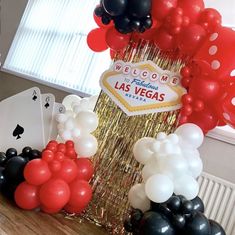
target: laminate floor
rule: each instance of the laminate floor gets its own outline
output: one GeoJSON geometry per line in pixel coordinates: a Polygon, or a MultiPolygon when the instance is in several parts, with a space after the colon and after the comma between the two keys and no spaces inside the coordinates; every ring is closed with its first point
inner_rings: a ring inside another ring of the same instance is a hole
{"type": "Polygon", "coordinates": [[[104,229],[97,226],[87,221],[82,221],[82,222],[78,219],[64,218],[64,215],[60,214],[54,215],[48,215],[44,213],[31,211],[25,211],[18,208],[12,203],[9,202],[4,198],[0,194],[0,235],[55,235],[109,235],[104,229]]]}

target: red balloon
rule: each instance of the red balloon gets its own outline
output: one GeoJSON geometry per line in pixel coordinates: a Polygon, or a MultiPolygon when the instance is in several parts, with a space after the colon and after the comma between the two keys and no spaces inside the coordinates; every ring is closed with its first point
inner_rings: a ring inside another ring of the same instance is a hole
{"type": "Polygon", "coordinates": [[[65,155],[68,157],[72,159],[76,159],[77,157],[77,155],[74,148],[72,147],[68,147],[67,146],[65,155]]]}
{"type": "Polygon", "coordinates": [[[140,38],[146,40],[150,40],[151,41],[154,37],[155,33],[156,35],[157,29],[156,28],[153,28],[146,30],[144,33],[138,34],[138,38],[140,38]]]}
{"type": "Polygon", "coordinates": [[[88,204],[90,201],[92,197],[92,191],[91,187],[87,181],[77,179],[71,183],[70,186],[70,191],[71,193],[70,198],[68,204],[69,205],[76,208],[85,208],[88,204]]]}
{"type": "Polygon", "coordinates": [[[203,60],[207,62],[210,66],[210,68],[216,73],[215,80],[226,82],[231,78],[235,68],[235,31],[229,28],[223,27],[219,27],[216,31],[209,35],[204,41],[197,52],[194,57],[195,60],[203,60]]]}
{"type": "Polygon", "coordinates": [[[173,49],[174,47],[174,37],[168,33],[165,29],[162,28],[158,30],[155,34],[154,38],[154,42],[161,50],[168,51],[173,49]]]}
{"type": "Polygon", "coordinates": [[[169,14],[171,10],[177,6],[177,0],[152,0],[152,9],[151,13],[152,17],[158,20],[162,20],[169,14]]]}
{"type": "Polygon", "coordinates": [[[220,112],[220,118],[227,124],[234,128],[235,128],[235,85],[229,87],[228,88],[227,92],[223,95],[221,100],[220,101],[218,105],[217,103],[218,108],[220,112]]]}
{"type": "Polygon", "coordinates": [[[87,207],[75,207],[68,205],[67,204],[64,208],[65,211],[69,213],[74,213],[79,214],[87,207]]]}
{"type": "Polygon", "coordinates": [[[110,47],[112,49],[116,51],[123,50],[128,44],[130,40],[130,34],[122,34],[117,31],[114,27],[112,27],[108,29],[106,36],[106,42],[109,48],[110,47]]]}
{"type": "Polygon", "coordinates": [[[207,32],[213,33],[221,24],[222,20],[221,14],[215,9],[211,8],[206,8],[208,9],[204,9],[200,15],[199,22],[204,28],[207,32]]]}
{"type": "Polygon", "coordinates": [[[92,178],[94,171],[93,165],[91,161],[88,159],[84,158],[80,158],[76,160],[76,163],[78,167],[78,172],[77,179],[85,180],[88,181],[92,178]]]}
{"type": "Polygon", "coordinates": [[[54,154],[51,150],[47,150],[47,149],[43,151],[42,154],[42,159],[47,162],[48,162],[52,161],[54,157],[54,154]]]}
{"type": "Polygon", "coordinates": [[[191,82],[189,88],[189,93],[190,93],[199,98],[202,100],[207,101],[205,102],[211,101],[217,98],[220,94],[220,85],[217,81],[210,78],[193,78],[191,82]]]}
{"type": "Polygon", "coordinates": [[[61,162],[56,160],[54,160],[49,163],[49,167],[52,172],[57,172],[61,170],[61,162]]]}
{"type": "Polygon", "coordinates": [[[59,145],[58,143],[57,150],[59,152],[65,153],[66,152],[66,148],[65,144],[61,143],[59,145]]]}
{"type": "Polygon", "coordinates": [[[69,183],[74,180],[77,176],[78,172],[78,168],[76,164],[73,160],[69,159],[65,159],[62,163],[61,161],[61,168],[60,170],[55,172],[53,175],[55,178],[62,179],[67,182],[69,183]]]}
{"type": "Polygon", "coordinates": [[[68,140],[68,142],[67,140],[65,144],[67,148],[74,148],[74,142],[71,140],[68,140]]]}
{"type": "Polygon", "coordinates": [[[59,143],[55,140],[51,140],[51,142],[50,140],[48,144],[54,144],[56,147],[58,144],[59,143]]]}
{"type": "Polygon", "coordinates": [[[184,15],[185,16],[189,17],[191,23],[195,23],[200,15],[200,14],[204,9],[205,8],[204,1],[202,0],[178,0],[178,7],[181,7],[183,9],[184,15]]]}
{"type": "Polygon", "coordinates": [[[16,189],[14,196],[16,204],[21,208],[27,210],[32,210],[38,207],[39,207],[40,203],[39,198],[39,187],[34,185],[31,185],[26,182],[22,182],[16,189]]]}
{"type": "Polygon", "coordinates": [[[56,152],[57,150],[57,144],[53,143],[50,143],[46,146],[46,150],[53,151],[51,152],[56,152]]]}
{"type": "Polygon", "coordinates": [[[53,209],[58,210],[62,208],[66,205],[69,200],[70,196],[70,190],[68,185],[64,180],[58,179],[50,179],[48,182],[41,186],[39,193],[40,202],[44,207],[53,209]]]}
{"type": "Polygon", "coordinates": [[[189,26],[184,28],[179,35],[179,40],[178,45],[182,53],[189,55],[193,55],[202,44],[205,39],[206,35],[206,31],[205,30],[202,26],[195,24],[193,25],[189,25],[189,26]]]}
{"type": "Polygon", "coordinates": [[[100,52],[104,51],[109,48],[108,47],[106,41],[106,36],[107,30],[105,29],[100,28],[96,28],[89,32],[88,36],[87,37],[87,43],[90,49],[94,51],[95,52],[100,52]]]}
{"type": "Polygon", "coordinates": [[[214,129],[217,125],[219,120],[215,112],[210,109],[207,107],[205,107],[203,111],[199,112],[193,112],[191,116],[189,117],[188,122],[194,123],[195,124],[199,126],[203,131],[205,133],[212,129],[214,129]]]}
{"type": "Polygon", "coordinates": [[[24,177],[26,181],[30,184],[35,185],[40,185],[44,183],[50,179],[51,177],[51,173],[48,166],[47,162],[41,159],[35,159],[28,162],[24,169],[24,177]]]}
{"type": "Polygon", "coordinates": [[[56,152],[54,156],[54,160],[60,161],[60,162],[64,160],[65,158],[65,156],[63,152],[56,152]]]}

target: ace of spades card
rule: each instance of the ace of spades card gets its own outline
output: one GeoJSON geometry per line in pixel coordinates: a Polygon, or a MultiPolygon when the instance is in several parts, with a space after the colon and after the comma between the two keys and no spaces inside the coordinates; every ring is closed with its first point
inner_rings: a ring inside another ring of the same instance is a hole
{"type": "Polygon", "coordinates": [[[42,111],[41,96],[39,88],[34,87],[15,95],[0,102],[0,151],[5,151],[9,148],[14,147],[20,153],[25,146],[29,146],[36,149],[43,149],[45,144],[44,141],[43,113],[42,111]]]}
{"type": "Polygon", "coordinates": [[[47,94],[42,94],[41,97],[42,105],[43,117],[44,131],[44,135],[45,143],[47,143],[50,139],[52,120],[53,122],[53,114],[55,102],[55,97],[53,94],[49,94],[49,93],[47,94]]]}

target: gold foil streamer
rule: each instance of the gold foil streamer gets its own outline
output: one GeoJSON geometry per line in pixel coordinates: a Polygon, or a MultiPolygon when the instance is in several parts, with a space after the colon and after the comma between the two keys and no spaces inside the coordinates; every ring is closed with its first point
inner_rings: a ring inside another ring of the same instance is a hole
{"type": "MultiPolygon", "coordinates": [[[[113,234],[124,235],[123,222],[128,215],[129,204],[128,201],[128,192],[133,185],[141,181],[141,170],[143,166],[139,164],[134,158],[132,152],[133,146],[137,140],[145,136],[155,137],[158,132],[164,132],[169,133],[174,131],[177,125],[177,121],[179,110],[175,111],[156,113],[146,115],[132,116],[127,116],[105,93],[101,92],[96,105],[95,110],[99,118],[99,126],[95,133],[99,143],[98,153],[93,158],[95,169],[95,175],[91,183],[93,187],[93,199],[88,208],[85,215],[88,219],[100,225],[104,226],[113,234]]],[[[151,60],[163,69],[178,72],[182,66],[184,59],[177,56],[177,52],[165,53],[162,52],[150,42],[144,41],[134,42],[133,40],[129,45],[124,54],[116,54],[115,60],[122,60],[126,62],[137,62],[151,60]]]]}

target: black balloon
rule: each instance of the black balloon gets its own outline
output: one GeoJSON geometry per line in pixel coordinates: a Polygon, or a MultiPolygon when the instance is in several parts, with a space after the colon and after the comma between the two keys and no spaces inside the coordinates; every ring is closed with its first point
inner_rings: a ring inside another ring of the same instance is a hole
{"type": "Polygon", "coordinates": [[[141,23],[140,20],[136,19],[135,19],[131,21],[130,26],[133,31],[139,31],[140,27],[141,27],[141,23]]]}
{"type": "Polygon", "coordinates": [[[168,219],[163,215],[157,212],[154,212],[150,211],[145,213],[140,223],[140,229],[139,227],[140,235],[175,235],[175,233],[174,229],[168,219]]]}
{"type": "Polygon", "coordinates": [[[0,152],[0,166],[4,166],[7,160],[6,155],[4,152],[0,152]]]}
{"type": "Polygon", "coordinates": [[[14,148],[10,148],[6,151],[6,155],[7,159],[8,160],[13,157],[17,156],[17,150],[14,148]]]}
{"type": "Polygon", "coordinates": [[[197,196],[197,197],[190,201],[193,203],[193,208],[196,212],[197,211],[204,213],[205,208],[204,205],[203,201],[197,196]]]}
{"type": "Polygon", "coordinates": [[[124,227],[127,232],[133,232],[133,226],[130,220],[131,219],[128,219],[124,221],[124,227]]]}
{"type": "Polygon", "coordinates": [[[126,34],[131,32],[132,31],[131,26],[131,21],[128,16],[124,16],[126,15],[122,16],[115,17],[114,21],[115,27],[117,30],[118,31],[123,34],[126,34]]]}
{"type": "Polygon", "coordinates": [[[224,230],[221,225],[216,222],[217,221],[209,220],[210,225],[211,229],[211,234],[209,235],[226,235],[225,231],[224,230]]]}
{"type": "Polygon", "coordinates": [[[170,209],[168,208],[166,204],[160,204],[152,202],[151,203],[151,209],[152,211],[160,213],[166,216],[168,219],[171,218],[172,213],[170,209]]]}
{"type": "Polygon", "coordinates": [[[172,224],[175,228],[180,229],[184,228],[186,221],[184,216],[179,214],[174,214],[176,215],[172,215],[171,222],[172,224]]]}
{"type": "Polygon", "coordinates": [[[143,212],[142,211],[138,209],[134,209],[131,214],[131,222],[134,227],[138,227],[139,226],[139,222],[140,222],[143,216],[143,212]]]}
{"type": "Polygon", "coordinates": [[[151,0],[129,0],[128,5],[128,11],[130,15],[137,18],[141,18],[145,17],[150,14],[151,8],[151,0]]]}
{"type": "Polygon", "coordinates": [[[29,160],[31,160],[36,159],[41,157],[41,152],[38,150],[35,149],[31,151],[29,155],[29,160]]]}
{"type": "Polygon", "coordinates": [[[143,27],[147,29],[151,28],[153,23],[151,18],[148,18],[144,19],[143,23],[143,27]]]}
{"type": "Polygon", "coordinates": [[[166,203],[168,208],[172,211],[174,212],[178,212],[178,209],[179,211],[181,205],[181,201],[179,197],[177,196],[173,196],[171,197],[170,198],[166,203]]]}
{"type": "Polygon", "coordinates": [[[9,182],[5,182],[7,183],[3,184],[2,189],[1,191],[3,195],[7,198],[11,200],[14,200],[14,194],[16,189],[18,185],[18,184],[13,183],[9,182]]]}
{"type": "Polygon", "coordinates": [[[24,179],[23,173],[25,165],[26,165],[27,161],[23,158],[19,156],[15,156],[17,157],[14,157],[9,160],[8,161],[6,165],[4,173],[7,180],[12,182],[19,183],[23,181],[24,179]]]}
{"type": "Polygon", "coordinates": [[[200,212],[195,212],[187,221],[187,222],[183,230],[184,233],[182,234],[187,235],[210,235],[211,229],[210,230],[210,225],[208,219],[200,212]]]}
{"type": "Polygon", "coordinates": [[[108,25],[111,21],[113,19],[109,18],[111,17],[109,16],[105,14],[104,14],[101,19],[101,20],[104,25],[108,25]]]}
{"type": "Polygon", "coordinates": [[[4,173],[4,168],[2,167],[0,167],[0,193],[2,190],[2,188],[5,183],[6,183],[6,179],[4,173]]]}
{"type": "Polygon", "coordinates": [[[117,16],[122,15],[125,11],[127,6],[127,2],[129,1],[125,0],[103,0],[102,3],[104,8],[106,12],[112,16],[117,16]]]}
{"type": "Polygon", "coordinates": [[[186,200],[182,202],[181,208],[181,212],[184,214],[191,214],[193,211],[193,203],[190,201],[186,200]]]}
{"type": "Polygon", "coordinates": [[[99,17],[101,17],[104,13],[105,12],[103,7],[101,6],[97,6],[94,11],[95,15],[99,17]]]}
{"type": "Polygon", "coordinates": [[[28,146],[24,148],[23,148],[22,152],[22,156],[26,158],[29,158],[30,154],[32,150],[32,148],[28,146]]]}

